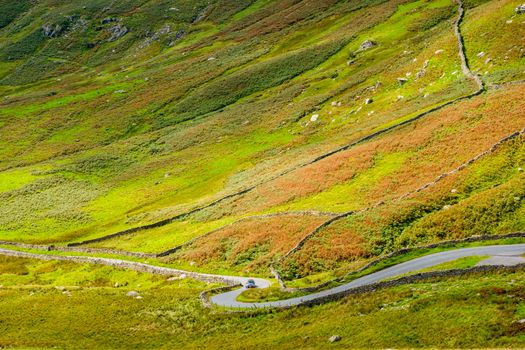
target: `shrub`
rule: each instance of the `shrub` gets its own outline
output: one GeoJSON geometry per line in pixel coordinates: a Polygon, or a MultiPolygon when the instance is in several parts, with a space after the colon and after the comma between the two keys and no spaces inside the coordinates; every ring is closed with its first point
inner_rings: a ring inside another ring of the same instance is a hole
{"type": "Polygon", "coordinates": [[[174,107],[170,116],[165,117],[164,124],[168,125],[195,118],[220,109],[235,102],[240,99],[256,92],[276,86],[302,73],[315,67],[340,50],[344,43],[339,41],[324,44],[297,51],[270,59],[261,63],[244,68],[226,76],[218,79],[198,89],[180,102],[174,107]]]}
{"type": "Polygon", "coordinates": [[[28,35],[19,41],[8,46],[4,48],[0,54],[0,60],[17,60],[25,58],[29,56],[35,52],[45,40],[45,38],[41,30],[37,30],[28,35]]]}
{"type": "Polygon", "coordinates": [[[0,0],[0,29],[5,27],[11,23],[14,20],[21,14],[29,9],[30,5],[30,0],[15,0],[17,1],[9,0],[0,0]]]}

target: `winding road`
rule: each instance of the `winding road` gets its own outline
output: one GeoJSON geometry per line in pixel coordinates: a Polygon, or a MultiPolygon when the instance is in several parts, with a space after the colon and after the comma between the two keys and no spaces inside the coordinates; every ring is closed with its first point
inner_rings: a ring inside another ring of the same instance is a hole
{"type": "MultiPolygon", "coordinates": [[[[307,295],[278,301],[255,303],[238,302],[237,297],[245,291],[246,287],[240,287],[234,290],[210,296],[210,303],[219,306],[245,309],[250,308],[286,308],[323,300],[331,296],[338,297],[357,288],[372,285],[379,282],[469,256],[488,256],[478,265],[509,266],[525,264],[525,244],[497,245],[458,249],[427,255],[372,273],[336,287],[307,295]]],[[[321,155],[307,162],[295,166],[245,189],[232,193],[203,206],[161,221],[146,225],[129,229],[94,239],[76,243],[68,244],[69,248],[110,239],[142,230],[163,226],[196,213],[220,203],[228,199],[242,195],[252,191],[261,185],[338,153],[420,119],[431,113],[449,106],[454,103],[479,95],[485,91],[485,85],[481,78],[470,70],[461,33],[461,25],[465,12],[462,0],[454,0],[458,5],[458,17],[454,25],[463,74],[476,82],[478,89],[470,94],[442,104],[402,122],[375,132],[362,138],[321,155]]],[[[228,285],[246,285],[249,279],[245,277],[207,274],[181,270],[125,260],[93,257],[87,256],[75,256],[31,253],[12,249],[0,248],[0,255],[45,260],[55,260],[104,265],[161,275],[187,277],[207,282],[224,283],[228,285]]],[[[351,213],[351,212],[340,214],[327,213],[333,216],[305,237],[289,252],[284,257],[289,255],[301,248],[302,244],[325,226],[351,213]]],[[[271,282],[265,279],[253,278],[258,288],[267,288],[271,286],[271,282]]],[[[154,256],[168,255],[178,250],[179,246],[154,256]]],[[[216,231],[212,231],[194,239],[199,239],[216,231]]],[[[468,162],[473,162],[484,153],[468,162]]],[[[428,184],[415,191],[427,188],[428,184]]],[[[133,253],[124,252],[133,257],[133,253]]]]}
{"type": "MultiPolygon", "coordinates": [[[[414,259],[370,274],[354,280],[348,283],[326,290],[304,296],[278,301],[258,303],[247,303],[236,301],[237,297],[246,289],[244,287],[233,291],[216,295],[211,297],[211,303],[220,306],[239,308],[280,308],[300,305],[333,295],[337,295],[355,288],[364,286],[409,273],[459,259],[464,257],[475,256],[491,256],[487,259],[491,265],[517,265],[525,262],[525,259],[521,257],[525,252],[525,244],[517,244],[515,245],[499,245],[469,248],[465,248],[437,253],[414,259]]],[[[268,284],[263,284],[260,288],[266,288],[268,284]]],[[[479,264],[484,264],[483,261],[479,264]]]]}
{"type": "MultiPolygon", "coordinates": [[[[525,263],[525,259],[521,256],[525,253],[525,244],[515,244],[513,245],[497,245],[458,249],[427,255],[375,272],[339,286],[304,296],[277,301],[256,303],[237,302],[237,297],[246,290],[245,286],[231,291],[215,295],[210,298],[210,303],[219,306],[237,308],[286,308],[323,300],[330,296],[343,296],[344,293],[356,288],[374,284],[386,279],[398,277],[405,274],[459,259],[464,257],[475,256],[489,256],[479,264],[484,265],[511,266],[525,263]]],[[[125,260],[82,256],[72,256],[32,253],[15,250],[0,248],[0,255],[45,260],[56,260],[105,265],[155,274],[170,276],[184,276],[207,282],[221,282],[231,285],[246,284],[249,278],[245,277],[207,274],[181,270],[125,260]]],[[[268,288],[272,284],[267,279],[253,278],[258,288],[268,288]]]]}

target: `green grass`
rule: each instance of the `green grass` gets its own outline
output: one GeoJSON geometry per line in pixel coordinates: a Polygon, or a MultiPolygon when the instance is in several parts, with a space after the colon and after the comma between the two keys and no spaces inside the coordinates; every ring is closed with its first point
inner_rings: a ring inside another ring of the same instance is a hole
{"type": "Polygon", "coordinates": [[[281,84],[303,72],[315,67],[339,50],[343,44],[337,42],[332,42],[287,54],[277,58],[268,60],[263,63],[237,71],[226,77],[211,83],[198,90],[176,105],[169,113],[175,115],[167,117],[167,124],[188,120],[217,110],[253,93],[281,84]]]}
{"type": "Polygon", "coordinates": [[[245,347],[294,349],[307,347],[324,349],[328,346],[341,348],[386,347],[396,344],[402,347],[499,347],[520,346],[523,342],[520,325],[514,322],[523,317],[522,293],[523,289],[523,272],[504,272],[426,281],[367,294],[348,297],[340,301],[312,307],[272,312],[249,312],[245,314],[226,314],[203,309],[197,297],[199,291],[207,286],[187,280],[167,282],[165,277],[150,276],[103,267],[84,267],[67,263],[26,261],[24,263],[30,272],[26,275],[2,274],[1,281],[0,317],[4,323],[0,341],[4,346],[22,348],[113,348],[120,349],[174,347],[182,349],[199,347],[240,349],[245,347]],[[143,298],[139,300],[125,296],[128,290],[137,290],[143,298]],[[341,335],[342,342],[329,345],[328,338],[335,334],[341,335]],[[30,304],[30,314],[23,312],[30,304]]]}
{"type": "Polygon", "coordinates": [[[431,267],[419,270],[403,275],[401,276],[406,276],[415,274],[428,272],[435,271],[442,271],[458,269],[466,269],[474,267],[479,263],[491,256],[469,256],[471,257],[466,257],[444,263],[431,267]]]}
{"type": "Polygon", "coordinates": [[[16,170],[12,171],[4,172],[0,173],[0,192],[5,192],[15,190],[23,186],[32,182],[36,179],[36,176],[27,171],[23,170],[16,170]]]}
{"type": "Polygon", "coordinates": [[[0,3],[0,12],[2,13],[2,17],[0,20],[0,29],[8,25],[12,22],[21,14],[29,8],[30,4],[30,0],[23,0],[14,2],[7,0],[2,0],[0,3]]]}
{"type": "MultiPolygon", "coordinates": [[[[149,252],[165,250],[246,216],[290,210],[346,211],[385,201],[386,205],[340,221],[311,239],[282,272],[295,278],[289,286],[309,286],[339,277],[369,260],[400,248],[483,233],[500,234],[524,229],[523,177],[516,169],[524,167],[523,141],[514,142],[434,187],[404,201],[389,203],[389,199],[417,187],[458,165],[521,126],[523,88],[517,86],[464,101],[362,145],[294,172],[288,171],[331,150],[474,91],[476,87],[462,75],[452,23],[457,14],[457,5],[447,0],[384,1],[152,0],[61,2],[0,1],[0,239],[46,244],[76,242],[163,220],[258,183],[265,185],[163,227],[99,243],[94,246],[149,252]],[[114,17],[130,31],[121,39],[108,43],[109,31],[117,22],[101,23],[106,17],[114,17]],[[43,24],[63,25],[59,36],[47,39],[42,33],[43,24]],[[359,45],[370,38],[379,45],[359,52],[359,45]],[[209,5],[209,14],[198,23],[191,23],[209,5]],[[408,82],[400,87],[398,77],[408,77],[408,82]],[[284,172],[287,176],[264,183],[284,172]],[[313,114],[319,114],[318,122],[310,122],[313,114]]],[[[179,285],[172,288],[157,280],[123,274],[116,279],[141,280],[151,300],[127,300],[102,276],[116,274],[107,269],[50,266],[51,273],[36,273],[31,264],[2,260],[3,286],[0,346],[73,348],[72,341],[85,348],[229,347],[294,347],[433,347],[503,346],[521,341],[515,329],[495,336],[489,305],[482,306],[481,333],[470,336],[471,308],[450,311],[451,317],[465,311],[465,319],[455,320],[458,331],[448,341],[431,332],[445,322],[432,310],[440,304],[465,302],[428,296],[431,306],[419,305],[412,318],[429,326],[408,331],[398,323],[391,332],[386,326],[397,314],[366,319],[345,303],[336,303],[340,315],[347,311],[354,330],[317,324],[316,317],[325,312],[328,320],[339,320],[327,306],[299,312],[232,317],[201,310],[195,297],[207,285],[179,285]],[[75,306],[97,325],[90,333],[64,310],[51,308],[49,317],[42,314],[48,305],[75,306]],[[19,319],[16,312],[34,298],[35,321],[19,319]],[[52,288],[55,282],[75,286],[72,300],[52,288]],[[341,344],[326,344],[327,337],[340,330],[348,330],[341,344]],[[278,334],[287,317],[298,321],[290,335],[278,334]],[[65,325],[73,322],[70,338],[64,338],[65,325]],[[144,339],[125,338],[125,334],[146,334],[144,339]],[[51,318],[57,319],[55,332],[49,327],[51,318]],[[119,306],[130,308],[117,316],[119,306]],[[95,315],[93,304],[104,308],[95,315]]],[[[462,30],[470,65],[489,83],[523,79],[523,58],[517,42],[525,28],[514,14],[515,1],[469,0],[462,30]]],[[[241,239],[236,259],[193,263],[177,255],[158,264],[205,272],[246,273],[246,265],[266,252],[268,242],[249,242],[249,235],[241,239]]],[[[433,250],[391,259],[375,267],[379,269],[433,250]]],[[[281,298],[280,292],[274,289],[249,298],[281,298]]],[[[262,263],[255,272],[268,278],[267,267],[262,263]]],[[[296,243],[295,239],[280,243],[282,252],[296,243]]],[[[265,229],[263,218],[252,229],[265,229]]],[[[286,230],[288,218],[282,218],[282,232],[286,230]]],[[[225,241],[227,255],[233,243],[225,241]]]]}
{"type": "Polygon", "coordinates": [[[237,301],[242,302],[264,302],[275,301],[297,297],[306,295],[308,293],[298,292],[288,292],[282,291],[278,286],[261,289],[249,289],[245,291],[237,297],[237,301]]]}

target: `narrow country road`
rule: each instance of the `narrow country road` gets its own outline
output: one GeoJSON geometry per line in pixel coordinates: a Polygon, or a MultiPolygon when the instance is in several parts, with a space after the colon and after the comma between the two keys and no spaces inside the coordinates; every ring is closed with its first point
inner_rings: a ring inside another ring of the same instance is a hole
{"type": "MultiPolygon", "coordinates": [[[[447,262],[453,261],[463,257],[476,256],[504,256],[513,257],[514,264],[524,263],[525,259],[521,259],[521,255],[525,253],[525,244],[517,244],[515,245],[499,245],[459,249],[432,254],[411,260],[362,277],[340,286],[304,296],[279,301],[259,303],[247,303],[239,302],[235,299],[246,289],[242,288],[229,292],[216,295],[211,297],[211,302],[216,305],[220,306],[240,308],[278,308],[295,306],[331,295],[333,295],[359,287],[375,283],[386,279],[396,277],[408,273],[435,266],[447,262]]],[[[500,265],[508,265],[506,258],[504,263],[500,265]]]]}
{"type": "MultiPolygon", "coordinates": [[[[279,301],[258,303],[243,303],[236,300],[239,295],[247,289],[242,287],[232,291],[212,296],[211,303],[218,306],[241,308],[279,308],[296,306],[332,295],[336,295],[351,289],[368,285],[387,279],[459,259],[464,257],[475,256],[489,256],[489,258],[481,262],[480,265],[514,265],[525,263],[525,259],[521,256],[525,253],[525,244],[516,244],[514,245],[497,245],[457,249],[428,255],[405,262],[362,277],[345,284],[326,290],[299,297],[279,301]]],[[[0,255],[45,260],[56,260],[105,265],[155,274],[170,276],[179,276],[184,275],[190,278],[208,282],[221,282],[231,285],[240,284],[245,285],[249,278],[245,277],[207,274],[181,270],[125,260],[82,256],[69,256],[31,253],[8,249],[0,248],[0,255]]],[[[271,284],[267,279],[253,278],[258,288],[268,288],[271,284]]]]}

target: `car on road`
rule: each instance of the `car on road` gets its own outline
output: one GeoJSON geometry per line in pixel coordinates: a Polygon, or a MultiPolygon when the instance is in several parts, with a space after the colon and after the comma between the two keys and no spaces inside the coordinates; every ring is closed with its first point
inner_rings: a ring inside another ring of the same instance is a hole
{"type": "Polygon", "coordinates": [[[248,279],[245,285],[245,288],[249,289],[251,288],[255,288],[257,287],[254,280],[253,279],[249,279],[249,281],[248,279]]]}

